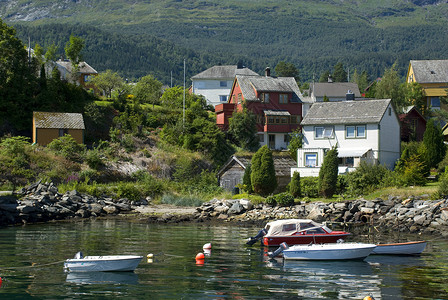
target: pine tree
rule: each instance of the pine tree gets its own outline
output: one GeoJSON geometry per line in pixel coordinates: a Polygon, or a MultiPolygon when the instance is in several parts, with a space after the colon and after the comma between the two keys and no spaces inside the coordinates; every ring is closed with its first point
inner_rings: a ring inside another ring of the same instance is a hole
{"type": "Polygon", "coordinates": [[[330,150],[326,154],[321,168],[319,174],[318,188],[321,195],[326,198],[331,198],[336,190],[338,173],[338,152],[335,147],[330,150]]]}
{"type": "Polygon", "coordinates": [[[265,196],[270,194],[276,189],[277,185],[277,180],[275,175],[275,171],[272,153],[266,145],[265,145],[256,152],[252,158],[251,163],[252,172],[251,173],[251,179],[252,187],[255,193],[265,196]]]}
{"type": "Polygon", "coordinates": [[[246,167],[243,177],[242,181],[245,191],[250,194],[250,193],[254,193],[253,192],[251,181],[251,164],[249,163],[246,167]]]}

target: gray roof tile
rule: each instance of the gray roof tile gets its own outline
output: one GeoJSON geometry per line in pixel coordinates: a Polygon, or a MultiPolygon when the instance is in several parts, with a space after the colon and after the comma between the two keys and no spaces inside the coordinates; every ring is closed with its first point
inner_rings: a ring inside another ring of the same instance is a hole
{"type": "MultiPolygon", "coordinates": [[[[85,62],[80,62],[79,65],[79,73],[92,74],[97,74],[98,72],[88,64],[85,62]]],[[[67,71],[71,73],[72,71],[72,65],[70,61],[65,61],[59,60],[55,63],[66,69],[67,69],[67,71]]]]}
{"type": "Polygon", "coordinates": [[[361,97],[361,95],[357,84],[349,82],[335,82],[331,83],[326,82],[322,83],[315,83],[310,86],[314,86],[314,97],[325,97],[323,96],[331,97],[336,97],[340,98],[345,97],[349,89],[354,93],[355,97],[361,97]]]}
{"type": "Polygon", "coordinates": [[[378,99],[374,100],[362,100],[333,102],[319,102],[313,104],[304,118],[301,123],[301,125],[319,125],[342,124],[356,124],[379,123],[381,120],[388,106],[392,101],[389,99],[378,99]]]}
{"type": "Polygon", "coordinates": [[[36,128],[40,128],[63,129],[85,129],[82,113],[69,113],[47,112],[33,112],[33,120],[34,118],[36,128]]]}
{"type": "Polygon", "coordinates": [[[193,79],[215,79],[217,80],[222,79],[226,79],[233,80],[237,74],[246,75],[260,75],[248,68],[237,68],[237,65],[225,65],[223,66],[214,66],[190,78],[193,79]]]}
{"type": "Polygon", "coordinates": [[[414,72],[415,81],[419,83],[448,83],[448,60],[411,60],[410,63],[414,72]]]}
{"type": "Polygon", "coordinates": [[[301,102],[302,95],[294,78],[292,77],[282,77],[274,78],[276,77],[257,76],[237,75],[236,78],[240,86],[243,95],[245,100],[250,101],[260,101],[257,97],[257,92],[278,92],[293,93],[294,97],[292,98],[292,102],[301,102]]]}

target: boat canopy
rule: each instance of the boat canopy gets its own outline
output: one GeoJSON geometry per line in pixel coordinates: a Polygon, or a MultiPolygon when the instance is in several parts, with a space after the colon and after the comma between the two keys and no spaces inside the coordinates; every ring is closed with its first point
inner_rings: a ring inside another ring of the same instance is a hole
{"type": "Polygon", "coordinates": [[[333,231],[324,225],[317,223],[312,220],[308,219],[286,219],[282,220],[278,220],[270,222],[266,224],[265,228],[267,232],[266,236],[285,236],[292,235],[305,231],[310,234],[315,233],[317,234],[322,233],[330,233],[333,231]],[[318,229],[324,229],[326,232],[319,231],[318,229]]]}

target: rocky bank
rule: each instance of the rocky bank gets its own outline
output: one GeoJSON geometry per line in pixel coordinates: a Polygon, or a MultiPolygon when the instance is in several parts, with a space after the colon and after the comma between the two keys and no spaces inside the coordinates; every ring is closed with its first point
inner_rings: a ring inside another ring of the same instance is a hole
{"type": "Polygon", "coordinates": [[[253,204],[247,199],[232,200],[224,199],[213,199],[196,208],[191,208],[155,205],[151,204],[148,198],[140,201],[131,201],[125,198],[115,199],[106,196],[100,197],[95,197],[72,191],[63,194],[59,193],[57,187],[51,183],[44,183],[38,182],[17,192],[18,197],[6,196],[0,197],[0,225],[12,225],[69,219],[114,216],[127,216],[150,222],[174,223],[179,222],[208,222],[213,221],[243,223],[264,225],[269,220],[292,218],[301,218],[312,219],[318,222],[324,222],[344,224],[362,224],[373,225],[377,229],[385,232],[390,230],[413,233],[436,234],[444,235],[448,226],[448,199],[430,200],[424,197],[412,197],[405,199],[391,196],[387,199],[376,199],[371,201],[363,199],[332,203],[316,202],[302,203],[287,207],[270,206],[265,204],[253,204]]]}

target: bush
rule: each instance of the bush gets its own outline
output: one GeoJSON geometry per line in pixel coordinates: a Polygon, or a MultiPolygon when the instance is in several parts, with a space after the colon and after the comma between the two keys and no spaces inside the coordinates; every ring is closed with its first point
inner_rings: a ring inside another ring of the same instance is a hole
{"type": "Polygon", "coordinates": [[[69,134],[65,134],[65,135],[59,138],[54,140],[47,145],[48,148],[54,151],[58,154],[62,156],[71,161],[78,162],[82,160],[83,153],[85,149],[85,146],[77,143],[75,139],[69,134]]]}
{"type": "Polygon", "coordinates": [[[115,189],[115,192],[118,198],[128,198],[126,199],[137,201],[143,198],[143,195],[140,188],[133,183],[129,182],[119,182],[115,189]]]}
{"type": "Polygon", "coordinates": [[[387,177],[390,171],[383,165],[370,164],[362,161],[356,170],[347,174],[347,191],[350,195],[355,196],[363,195],[367,194],[371,192],[375,189],[383,185],[383,178],[387,177]]]}
{"type": "Polygon", "coordinates": [[[338,153],[336,148],[334,147],[326,153],[322,166],[319,172],[319,177],[318,184],[319,194],[326,198],[331,198],[335,192],[337,183],[338,175],[338,153]]]}
{"type": "Polygon", "coordinates": [[[90,168],[94,170],[97,170],[103,166],[104,166],[102,156],[98,148],[94,148],[90,150],[89,150],[86,152],[85,161],[90,168]]]}
{"type": "Polygon", "coordinates": [[[448,196],[448,173],[446,172],[441,176],[440,177],[439,182],[439,186],[437,191],[438,195],[444,197],[448,196]]]}
{"type": "Polygon", "coordinates": [[[251,163],[251,181],[252,187],[255,193],[262,195],[267,195],[271,193],[276,189],[277,185],[277,180],[275,175],[275,171],[273,159],[271,150],[265,145],[256,152],[252,158],[251,163]]]}
{"type": "Polygon", "coordinates": [[[275,196],[275,200],[277,204],[277,205],[285,207],[286,206],[290,206],[294,205],[294,196],[289,193],[281,193],[276,195],[275,196]]]}
{"type": "Polygon", "coordinates": [[[265,199],[265,203],[269,205],[274,206],[278,203],[276,203],[276,198],[273,196],[269,196],[265,199]]]}
{"type": "Polygon", "coordinates": [[[288,189],[290,194],[291,194],[296,198],[300,197],[301,195],[301,188],[300,177],[300,173],[295,171],[290,182],[288,185],[288,189]]]}
{"type": "Polygon", "coordinates": [[[164,194],[161,199],[161,203],[165,204],[169,204],[179,206],[196,207],[202,205],[203,201],[200,199],[196,197],[189,195],[191,196],[178,196],[170,194],[164,194]]]}
{"type": "Polygon", "coordinates": [[[318,177],[302,177],[300,181],[301,185],[301,192],[303,196],[311,198],[314,198],[318,197],[318,177]]]}

